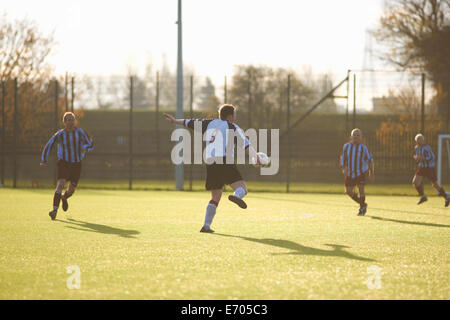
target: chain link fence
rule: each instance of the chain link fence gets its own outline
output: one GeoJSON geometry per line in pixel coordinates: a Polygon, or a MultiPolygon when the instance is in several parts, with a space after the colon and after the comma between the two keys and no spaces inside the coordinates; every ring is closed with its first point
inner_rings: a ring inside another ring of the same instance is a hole
{"type": "MultiPolygon", "coordinates": [[[[249,77],[248,83],[237,83],[235,77],[224,77],[224,82],[216,86],[208,77],[188,76],[183,78],[184,110],[185,118],[217,117],[217,106],[225,102],[237,104],[238,110],[237,122],[244,130],[250,127],[258,129],[280,129],[280,168],[278,174],[271,176],[261,176],[256,168],[243,164],[240,169],[246,180],[272,182],[282,186],[294,182],[342,183],[343,178],[338,166],[342,145],[348,140],[349,132],[354,126],[363,130],[363,141],[374,155],[377,182],[409,184],[416,167],[413,156],[415,134],[420,131],[425,134],[427,141],[436,152],[439,134],[448,133],[448,122],[433,86],[420,74],[406,74],[382,72],[351,71],[336,90],[328,93],[332,86],[323,81],[323,91],[312,91],[313,85],[294,77],[290,80],[286,77],[274,82],[257,83],[249,77]],[[318,108],[297,125],[296,120],[302,117],[320,98],[325,98],[318,108]],[[284,138],[288,131],[289,139],[284,138]]],[[[171,151],[175,144],[170,139],[173,128],[162,116],[163,112],[174,112],[176,107],[176,82],[173,77],[158,73],[150,77],[129,77],[119,76],[97,77],[68,77],[27,83],[14,79],[1,83],[1,146],[0,163],[1,183],[8,187],[53,187],[55,182],[55,160],[50,159],[48,169],[41,169],[39,165],[42,149],[53,133],[62,127],[62,115],[67,111],[75,111],[80,126],[93,137],[95,148],[83,162],[80,187],[131,189],[175,189],[175,167],[171,161],[171,151]]],[[[202,189],[205,173],[204,165],[184,165],[185,190],[202,189]]]]}

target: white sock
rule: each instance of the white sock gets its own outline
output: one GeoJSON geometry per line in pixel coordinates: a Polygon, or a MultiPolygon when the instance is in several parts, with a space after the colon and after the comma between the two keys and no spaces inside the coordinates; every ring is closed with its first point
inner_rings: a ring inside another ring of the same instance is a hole
{"type": "Polygon", "coordinates": [[[242,199],[246,194],[245,190],[241,187],[239,187],[235,190],[234,195],[235,196],[239,198],[242,199]]]}
{"type": "Polygon", "coordinates": [[[216,205],[212,203],[208,203],[206,210],[205,218],[204,223],[204,227],[205,227],[209,228],[211,225],[214,217],[216,213],[216,209],[217,207],[216,205]]]}

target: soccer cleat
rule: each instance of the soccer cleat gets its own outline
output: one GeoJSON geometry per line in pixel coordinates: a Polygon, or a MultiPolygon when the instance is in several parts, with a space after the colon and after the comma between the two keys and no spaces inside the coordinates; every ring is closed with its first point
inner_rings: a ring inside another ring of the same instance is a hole
{"type": "Polygon", "coordinates": [[[427,201],[428,200],[426,196],[422,196],[417,204],[420,205],[418,204],[422,204],[422,203],[427,201]]]}
{"type": "Polygon", "coordinates": [[[369,204],[365,203],[364,204],[362,208],[362,215],[364,216],[366,214],[368,205],[369,204]]]}
{"type": "Polygon", "coordinates": [[[247,208],[247,204],[241,199],[233,195],[229,195],[228,199],[233,202],[237,204],[240,208],[245,209],[247,208]]]}
{"type": "Polygon", "coordinates": [[[358,215],[359,216],[363,216],[365,215],[367,210],[367,206],[368,206],[366,202],[360,209],[358,215]]]}
{"type": "Polygon", "coordinates": [[[66,198],[62,197],[61,196],[62,205],[62,209],[65,211],[69,210],[68,209],[68,203],[66,198]]]}
{"type": "Polygon", "coordinates": [[[213,231],[211,228],[203,226],[200,231],[200,232],[205,233],[214,233],[214,229],[213,231]]]}
{"type": "Polygon", "coordinates": [[[52,220],[55,220],[57,214],[57,210],[53,210],[49,212],[49,216],[50,216],[52,220]]]}
{"type": "Polygon", "coordinates": [[[446,198],[445,203],[445,207],[448,207],[450,203],[450,198],[446,198]]]}

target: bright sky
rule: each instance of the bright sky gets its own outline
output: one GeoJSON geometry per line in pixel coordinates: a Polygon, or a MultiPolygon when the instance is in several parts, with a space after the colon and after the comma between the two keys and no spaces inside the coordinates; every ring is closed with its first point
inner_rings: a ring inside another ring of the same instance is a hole
{"type": "MultiPolygon", "coordinates": [[[[221,83],[224,75],[231,75],[234,64],[263,64],[276,67],[286,67],[300,70],[308,64],[314,72],[331,72],[338,78],[344,77],[347,69],[362,68],[367,29],[373,27],[381,13],[383,0],[319,0],[183,0],[183,62],[193,66],[197,74],[210,77],[221,83]]],[[[126,73],[127,65],[138,71],[142,71],[147,61],[152,61],[155,66],[160,65],[164,55],[174,71],[176,66],[177,50],[177,0],[118,1],[92,0],[71,1],[63,0],[2,0],[1,10],[11,18],[29,17],[37,21],[45,32],[54,31],[58,45],[50,59],[58,73],[120,74],[126,73]]]]}

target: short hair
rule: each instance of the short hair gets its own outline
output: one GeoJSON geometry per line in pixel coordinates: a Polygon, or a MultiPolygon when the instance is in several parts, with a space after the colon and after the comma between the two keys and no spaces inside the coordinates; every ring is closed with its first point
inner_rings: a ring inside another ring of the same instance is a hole
{"type": "Polygon", "coordinates": [[[417,142],[419,138],[422,138],[424,141],[425,137],[423,136],[424,135],[420,133],[415,136],[415,141],[417,142]]]}
{"type": "Polygon", "coordinates": [[[65,112],[63,116],[63,122],[65,122],[66,118],[68,115],[72,115],[74,118],[75,120],[75,114],[72,112],[65,112]]]}
{"type": "Polygon", "coordinates": [[[229,115],[234,115],[236,108],[231,104],[223,104],[219,109],[219,115],[221,120],[225,120],[229,115]]]}
{"type": "Polygon", "coordinates": [[[361,134],[362,136],[362,131],[358,128],[356,128],[351,131],[351,135],[352,137],[355,131],[359,131],[361,134]]]}

